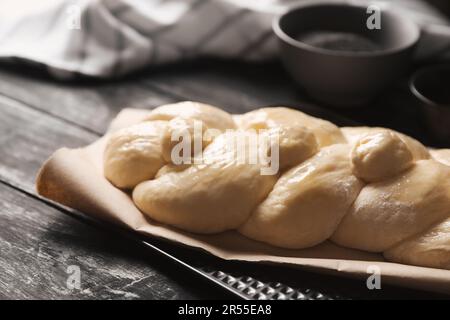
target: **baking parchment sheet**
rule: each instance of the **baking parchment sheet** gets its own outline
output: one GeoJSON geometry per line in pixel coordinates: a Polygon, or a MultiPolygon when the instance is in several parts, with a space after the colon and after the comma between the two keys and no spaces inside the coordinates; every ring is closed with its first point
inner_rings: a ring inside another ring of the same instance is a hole
{"type": "MultiPolygon", "coordinates": [[[[386,283],[450,294],[450,270],[419,267],[387,262],[383,259],[382,255],[344,248],[327,241],[313,248],[295,250],[278,248],[249,239],[234,231],[226,232],[214,235],[200,235],[186,232],[160,224],[148,218],[136,208],[129,194],[113,186],[103,175],[103,152],[108,134],[106,135],[87,147],[76,149],[63,148],[56,151],[45,163],[38,174],[36,184],[38,193],[52,200],[103,220],[124,226],[142,234],[163,238],[185,245],[203,250],[223,259],[285,264],[295,265],[315,271],[359,278],[364,281],[371,275],[375,265],[380,272],[381,284],[386,283]]],[[[108,132],[139,122],[148,114],[150,110],[130,109],[123,109],[113,121],[108,132]]]]}

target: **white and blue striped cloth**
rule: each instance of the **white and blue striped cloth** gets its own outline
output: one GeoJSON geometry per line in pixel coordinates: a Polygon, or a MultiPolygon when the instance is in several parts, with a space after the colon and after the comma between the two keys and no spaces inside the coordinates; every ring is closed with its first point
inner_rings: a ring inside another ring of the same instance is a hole
{"type": "MultiPolygon", "coordinates": [[[[249,60],[261,60],[276,56],[276,42],[271,30],[271,21],[273,16],[280,13],[290,6],[312,0],[121,0],[0,0],[0,59],[19,59],[44,65],[52,75],[61,78],[69,78],[75,75],[86,75],[106,78],[119,76],[150,65],[157,65],[200,56],[208,56],[249,60]]],[[[426,32],[419,45],[421,57],[432,59],[450,57],[450,32],[446,18],[420,0],[391,0],[387,1],[376,1],[381,7],[393,5],[398,6],[425,28],[439,31],[431,33],[426,32]]],[[[359,3],[364,0],[347,0],[347,2],[359,3]]]]}

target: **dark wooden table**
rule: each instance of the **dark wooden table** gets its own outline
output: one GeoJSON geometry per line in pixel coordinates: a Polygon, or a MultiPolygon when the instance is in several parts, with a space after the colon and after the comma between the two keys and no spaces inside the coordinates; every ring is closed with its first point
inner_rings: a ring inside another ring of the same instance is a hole
{"type": "MultiPolygon", "coordinates": [[[[45,159],[60,147],[81,147],[95,140],[104,133],[111,119],[124,107],[151,108],[163,104],[183,100],[196,100],[217,105],[230,112],[240,113],[262,106],[278,104],[297,106],[312,114],[333,119],[328,109],[312,105],[293,84],[278,64],[248,65],[235,62],[204,61],[151,69],[116,81],[81,80],[74,83],[63,83],[55,81],[32,68],[0,66],[0,298],[17,299],[62,299],[95,298],[112,299],[123,298],[177,299],[222,298],[224,294],[203,284],[192,285],[188,279],[179,274],[173,265],[154,256],[131,241],[77,220],[59,208],[36,195],[34,184],[37,171],[45,159]],[[71,265],[79,266],[81,271],[81,290],[69,290],[66,285],[68,277],[67,268],[71,265]]],[[[414,135],[426,142],[431,141],[425,133],[415,110],[403,102],[405,92],[400,85],[371,107],[340,112],[345,116],[366,124],[389,126],[414,135]]]]}

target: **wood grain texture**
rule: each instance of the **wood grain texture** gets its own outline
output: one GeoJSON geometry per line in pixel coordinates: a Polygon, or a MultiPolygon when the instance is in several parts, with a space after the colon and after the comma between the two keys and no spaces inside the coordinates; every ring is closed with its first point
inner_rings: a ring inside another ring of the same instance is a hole
{"type": "Polygon", "coordinates": [[[303,101],[292,83],[277,65],[264,65],[256,64],[252,65],[234,64],[226,61],[220,64],[210,61],[203,61],[190,64],[174,65],[160,70],[156,70],[151,77],[148,77],[143,81],[156,87],[175,94],[208,103],[216,104],[229,112],[240,113],[266,105],[283,104],[297,104],[303,101]]]}
{"type": "Polygon", "coordinates": [[[110,122],[122,108],[128,107],[139,108],[153,108],[160,105],[177,101],[174,98],[160,93],[140,84],[136,78],[131,78],[118,82],[90,81],[86,80],[78,83],[70,83],[58,82],[39,75],[28,76],[22,73],[9,70],[0,70],[0,94],[14,99],[43,112],[65,120],[72,124],[93,132],[101,134],[105,132],[110,122]]]}
{"type": "Polygon", "coordinates": [[[208,298],[205,293],[201,293],[201,288],[191,288],[185,279],[179,277],[175,269],[171,270],[171,266],[158,259],[129,241],[80,222],[39,201],[1,183],[0,184],[0,299],[177,299],[208,298]],[[80,289],[67,287],[68,269],[71,265],[79,266],[81,274],[80,289]]]}
{"type": "Polygon", "coordinates": [[[158,70],[154,70],[151,76],[145,77],[142,81],[150,86],[178,96],[216,105],[232,113],[241,113],[265,106],[278,106],[283,105],[297,108],[315,116],[327,118],[337,123],[342,122],[343,118],[319,107],[315,106],[295,84],[285,72],[279,64],[246,64],[235,62],[221,62],[205,60],[195,63],[169,66],[158,70]]]}
{"type": "Polygon", "coordinates": [[[72,148],[84,146],[98,138],[98,135],[96,135],[35,110],[0,95],[0,179],[8,182],[25,190],[34,192],[34,183],[37,172],[42,164],[53,152],[62,147],[68,147],[72,148]]]}
{"type": "Polygon", "coordinates": [[[274,105],[284,105],[298,108],[315,116],[328,118],[337,123],[348,123],[341,117],[312,104],[290,79],[279,64],[245,64],[234,62],[220,62],[206,60],[194,63],[179,64],[143,71],[119,81],[86,80],[75,83],[66,83],[56,82],[41,75],[25,75],[22,70],[0,70],[0,94],[7,96],[62,119],[95,133],[103,133],[114,116],[124,107],[153,108],[159,105],[184,100],[194,100],[216,105],[232,113],[243,113],[263,106],[274,105]]]}

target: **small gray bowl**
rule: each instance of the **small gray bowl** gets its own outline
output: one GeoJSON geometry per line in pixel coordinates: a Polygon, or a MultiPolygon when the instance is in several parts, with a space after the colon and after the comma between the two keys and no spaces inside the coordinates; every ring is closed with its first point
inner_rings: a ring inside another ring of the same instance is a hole
{"type": "Polygon", "coordinates": [[[409,69],[414,49],[420,37],[420,28],[414,23],[392,9],[380,11],[381,29],[368,29],[366,23],[368,18],[367,7],[343,3],[320,3],[299,6],[291,9],[274,19],[273,29],[279,40],[281,58],[286,69],[307,93],[318,101],[333,106],[345,107],[365,104],[392,83],[401,77],[409,69]],[[304,40],[315,33],[348,34],[357,36],[368,41],[374,47],[369,49],[347,50],[341,48],[333,50],[323,46],[316,46],[304,40]]]}
{"type": "Polygon", "coordinates": [[[449,90],[450,86],[450,64],[441,64],[425,67],[415,72],[411,78],[409,85],[411,91],[415,97],[421,108],[427,128],[434,138],[444,145],[442,147],[450,147],[450,94],[449,90]]]}

